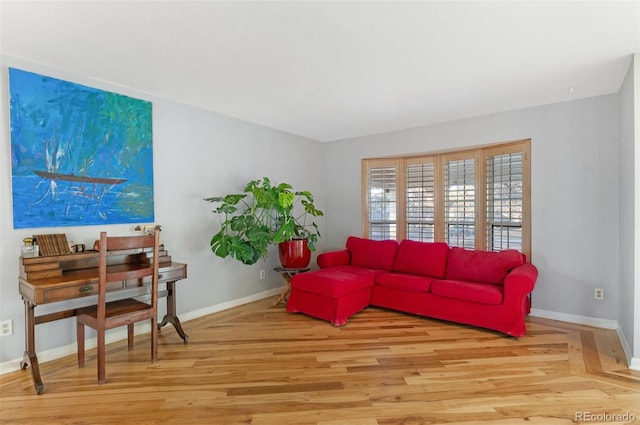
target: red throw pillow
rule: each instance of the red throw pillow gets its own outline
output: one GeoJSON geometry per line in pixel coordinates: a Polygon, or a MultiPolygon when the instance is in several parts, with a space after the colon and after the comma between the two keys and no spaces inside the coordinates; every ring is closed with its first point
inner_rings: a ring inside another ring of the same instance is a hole
{"type": "Polygon", "coordinates": [[[374,269],[391,271],[398,246],[398,242],[394,240],[385,240],[381,241],[368,239],[359,238],[351,235],[347,240],[346,247],[351,253],[351,265],[374,269]]]}
{"type": "Polygon", "coordinates": [[[393,270],[397,272],[415,274],[444,279],[449,248],[448,244],[444,242],[422,242],[410,240],[404,240],[400,243],[393,267],[393,270]]]}
{"type": "Polygon", "coordinates": [[[447,261],[446,279],[451,280],[458,280],[496,284],[502,284],[509,271],[524,263],[523,256],[518,250],[506,250],[498,252],[474,250],[468,250],[458,247],[454,247],[450,249],[447,261]]]}

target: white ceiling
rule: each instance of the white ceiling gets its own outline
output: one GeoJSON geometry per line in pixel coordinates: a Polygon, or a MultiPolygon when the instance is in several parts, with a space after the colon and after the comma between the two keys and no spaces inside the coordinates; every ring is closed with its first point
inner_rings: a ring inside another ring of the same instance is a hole
{"type": "Polygon", "coordinates": [[[617,92],[629,67],[632,52],[640,52],[640,1],[532,1],[409,1],[277,1],[12,1],[0,1],[0,52],[6,55],[141,91],[317,140],[329,141],[586,97],[617,92]]]}

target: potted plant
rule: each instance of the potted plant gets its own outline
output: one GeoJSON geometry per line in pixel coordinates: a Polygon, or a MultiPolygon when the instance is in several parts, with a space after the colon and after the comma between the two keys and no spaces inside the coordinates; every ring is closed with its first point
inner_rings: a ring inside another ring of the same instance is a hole
{"type": "Polygon", "coordinates": [[[211,248],[214,254],[222,258],[229,256],[245,264],[252,264],[267,257],[269,244],[279,244],[280,259],[284,268],[302,268],[308,265],[310,258],[310,252],[315,250],[320,236],[318,226],[310,217],[322,216],[323,212],[315,207],[313,195],[308,191],[294,191],[292,185],[284,182],[274,186],[268,178],[264,178],[250,181],[245,187],[243,192],[207,198],[203,200],[217,205],[213,211],[220,219],[220,230],[211,238],[211,248]],[[282,256],[288,253],[304,254],[305,259],[290,263],[282,256]],[[297,246],[292,249],[289,245],[297,246]]]}

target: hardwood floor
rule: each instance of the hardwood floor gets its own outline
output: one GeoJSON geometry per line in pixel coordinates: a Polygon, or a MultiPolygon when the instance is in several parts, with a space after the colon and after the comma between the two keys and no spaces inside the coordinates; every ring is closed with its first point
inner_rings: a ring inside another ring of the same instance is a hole
{"type": "Polygon", "coordinates": [[[128,353],[125,340],[107,346],[107,384],[97,385],[95,350],[88,350],[86,368],[78,369],[74,355],[40,365],[46,393],[36,396],[29,371],[20,371],[0,376],[0,424],[47,424],[229,424],[282,425],[305,424],[331,425],[442,424],[502,424],[640,423],[640,372],[628,370],[616,332],[531,317],[526,338],[517,339],[489,331],[373,308],[356,315],[342,329],[303,315],[286,313],[283,307],[272,307],[272,299],[267,299],[184,323],[191,340],[186,345],[170,327],[162,328],[159,344],[159,362],[149,363],[148,335],[137,336],[135,350],[128,353]]]}

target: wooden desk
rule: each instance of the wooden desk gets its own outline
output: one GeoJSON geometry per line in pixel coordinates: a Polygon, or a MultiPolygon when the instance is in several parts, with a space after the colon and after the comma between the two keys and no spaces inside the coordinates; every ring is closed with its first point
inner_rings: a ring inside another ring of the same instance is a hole
{"type": "MultiPolygon", "coordinates": [[[[38,394],[42,394],[44,387],[40,374],[35,344],[35,325],[75,316],[76,308],[35,316],[35,306],[71,300],[98,294],[98,276],[99,254],[96,250],[58,256],[20,258],[19,291],[24,302],[25,312],[25,351],[21,365],[21,369],[31,368],[35,389],[38,394]]],[[[167,312],[158,327],[163,327],[168,323],[172,324],[185,343],[189,340],[184,332],[176,313],[176,300],[175,283],[179,280],[187,277],[187,264],[172,262],[168,252],[161,245],[159,271],[159,283],[166,283],[166,289],[160,292],[159,296],[167,298],[167,312]]],[[[107,289],[108,293],[114,293],[111,297],[126,296],[145,296],[144,289],[151,281],[133,281],[109,282],[107,289]],[[129,293],[116,293],[127,289],[129,293]]],[[[110,256],[108,261],[109,267],[118,267],[138,261],[141,251],[133,251],[110,256]]]]}

